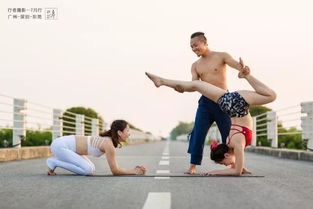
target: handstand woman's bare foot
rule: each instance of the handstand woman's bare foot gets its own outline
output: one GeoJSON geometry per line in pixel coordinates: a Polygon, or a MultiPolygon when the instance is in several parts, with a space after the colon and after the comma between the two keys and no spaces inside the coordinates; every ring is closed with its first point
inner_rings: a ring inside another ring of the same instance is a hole
{"type": "Polygon", "coordinates": [[[244,78],[248,75],[250,74],[250,68],[244,64],[243,60],[240,58],[239,61],[240,65],[241,63],[242,68],[238,74],[239,79],[240,78],[244,78]]]}
{"type": "Polygon", "coordinates": [[[156,87],[160,87],[162,84],[162,78],[152,74],[146,72],[145,74],[147,75],[149,79],[153,81],[156,87]]]}
{"type": "Polygon", "coordinates": [[[55,170],[50,169],[49,167],[48,170],[47,175],[50,175],[53,176],[57,174],[53,171],[55,170]]]}
{"type": "Polygon", "coordinates": [[[244,69],[241,70],[238,75],[239,78],[246,78],[249,74],[250,76],[250,68],[247,66],[245,66],[244,69]]]}

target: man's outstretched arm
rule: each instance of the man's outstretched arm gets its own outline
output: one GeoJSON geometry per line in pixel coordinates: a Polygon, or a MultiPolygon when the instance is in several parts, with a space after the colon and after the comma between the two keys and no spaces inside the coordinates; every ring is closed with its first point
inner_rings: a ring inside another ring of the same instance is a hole
{"type": "Polygon", "coordinates": [[[225,64],[229,65],[231,67],[240,71],[244,66],[241,66],[243,65],[231,57],[228,53],[224,52],[223,51],[223,56],[225,64]]]}

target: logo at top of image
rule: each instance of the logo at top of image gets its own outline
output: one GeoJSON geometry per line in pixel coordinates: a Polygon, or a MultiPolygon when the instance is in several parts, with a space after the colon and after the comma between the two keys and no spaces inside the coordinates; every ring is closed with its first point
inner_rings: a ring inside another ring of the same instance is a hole
{"type": "Polygon", "coordinates": [[[58,15],[58,11],[57,8],[45,8],[45,19],[48,20],[57,20],[58,15]]]}

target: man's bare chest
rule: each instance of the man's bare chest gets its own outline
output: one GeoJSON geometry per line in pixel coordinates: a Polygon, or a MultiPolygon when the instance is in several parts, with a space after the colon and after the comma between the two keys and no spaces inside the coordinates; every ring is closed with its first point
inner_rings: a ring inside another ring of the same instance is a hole
{"type": "Polygon", "coordinates": [[[209,61],[207,62],[199,62],[197,65],[197,71],[198,75],[203,76],[210,74],[210,75],[215,74],[219,74],[224,72],[225,70],[225,64],[223,62],[219,61],[213,61],[209,62],[209,61]]]}

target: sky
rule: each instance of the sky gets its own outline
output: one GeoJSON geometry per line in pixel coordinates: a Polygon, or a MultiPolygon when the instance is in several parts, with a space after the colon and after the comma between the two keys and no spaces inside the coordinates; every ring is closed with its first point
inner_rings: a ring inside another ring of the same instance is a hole
{"type": "MultiPolygon", "coordinates": [[[[144,75],[145,70],[171,79],[191,80],[190,65],[199,58],[190,49],[190,35],[197,31],[205,32],[210,50],[227,52],[237,60],[241,56],[250,67],[254,75],[275,90],[278,95],[277,100],[266,106],[275,110],[299,104],[304,101],[313,101],[312,87],[313,67],[312,61],[313,51],[312,3],[308,0],[269,0],[257,1],[245,0],[227,1],[195,0],[191,1],[173,0],[158,0],[108,1],[104,0],[84,1],[70,0],[64,1],[58,0],[0,0],[0,23],[1,27],[0,50],[0,93],[17,98],[22,98],[51,107],[63,109],[75,106],[82,106],[92,108],[101,115],[109,123],[116,119],[124,119],[141,129],[157,135],[167,136],[179,121],[190,122],[194,120],[200,93],[188,93],[180,94],[170,89],[163,87],[157,89],[144,75]],[[9,8],[57,8],[57,20],[33,19],[24,20],[9,18],[9,8]]],[[[251,89],[246,81],[237,79],[236,71],[228,66],[227,71],[229,90],[251,89]]]]}

